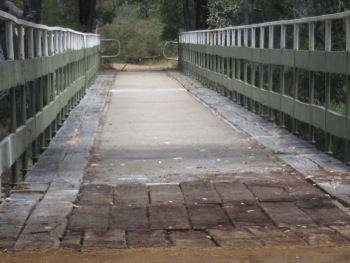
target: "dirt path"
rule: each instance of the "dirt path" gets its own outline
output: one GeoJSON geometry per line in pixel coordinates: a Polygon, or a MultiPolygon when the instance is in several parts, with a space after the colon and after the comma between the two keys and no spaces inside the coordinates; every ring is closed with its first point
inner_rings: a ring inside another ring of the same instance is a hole
{"type": "Polygon", "coordinates": [[[273,248],[246,249],[232,248],[193,248],[189,249],[169,248],[136,249],[118,250],[104,250],[84,252],[77,252],[66,250],[61,250],[41,252],[0,253],[0,262],[23,263],[21,262],[34,263],[48,262],[53,263],[57,262],[74,263],[78,262],[95,263],[100,262],[107,263],[111,262],[115,263],[124,262],[131,263],[135,262],[140,263],[161,263],[165,262],[170,263],[201,263],[205,262],[218,263],[312,263],[327,263],[331,262],[342,263],[348,263],[350,258],[350,247],[330,247],[290,248],[273,248]]]}
{"type": "Polygon", "coordinates": [[[151,71],[160,71],[174,69],[175,67],[170,61],[166,61],[163,63],[152,65],[139,65],[135,64],[119,63],[114,63],[112,67],[118,71],[140,72],[151,71]]]}

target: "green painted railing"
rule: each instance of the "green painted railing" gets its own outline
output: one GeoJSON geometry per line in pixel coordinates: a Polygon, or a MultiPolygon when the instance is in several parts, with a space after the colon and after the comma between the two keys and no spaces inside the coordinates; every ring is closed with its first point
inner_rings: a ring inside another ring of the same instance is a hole
{"type": "Polygon", "coordinates": [[[8,135],[0,141],[0,175],[12,168],[12,183],[22,180],[24,175],[18,170],[25,171],[28,167],[28,157],[29,151],[32,159],[37,158],[41,150],[48,146],[49,142],[70,111],[85,93],[85,89],[90,86],[98,74],[99,66],[99,59],[100,39],[98,35],[90,34],[85,34],[68,29],[48,27],[43,25],[39,25],[20,20],[4,12],[0,12],[0,34],[5,35],[0,42],[2,50],[5,55],[5,60],[0,60],[0,92],[7,95],[5,99],[9,109],[10,124],[8,130],[8,135]]]}
{"type": "Polygon", "coordinates": [[[350,55],[350,12],[293,20],[273,22],[211,30],[198,31],[181,33],[179,37],[179,63],[182,70],[186,73],[198,79],[210,87],[229,96],[234,100],[253,111],[270,117],[275,116],[281,126],[285,126],[286,118],[291,124],[293,132],[297,133],[301,125],[308,126],[308,137],[310,141],[315,142],[315,130],[324,132],[325,142],[325,151],[331,153],[334,149],[334,139],[339,138],[345,142],[346,162],[350,162],[350,100],[350,55]]]}

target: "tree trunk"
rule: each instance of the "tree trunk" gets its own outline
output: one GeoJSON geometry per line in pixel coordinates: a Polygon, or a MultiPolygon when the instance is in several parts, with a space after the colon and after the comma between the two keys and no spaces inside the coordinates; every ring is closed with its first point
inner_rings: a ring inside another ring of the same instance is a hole
{"type": "Polygon", "coordinates": [[[30,21],[36,23],[40,23],[41,17],[41,0],[23,0],[24,6],[25,20],[30,21]]]}
{"type": "Polygon", "coordinates": [[[94,22],[95,22],[96,6],[96,0],[79,0],[79,19],[80,23],[84,28],[86,32],[93,32],[94,22]]]}
{"type": "Polygon", "coordinates": [[[183,0],[183,13],[184,17],[183,15],[184,21],[184,30],[187,31],[191,30],[192,29],[191,25],[191,21],[189,9],[189,5],[188,0],[183,0]]]}
{"type": "Polygon", "coordinates": [[[248,25],[249,23],[249,0],[244,0],[244,24],[248,25]]]}
{"type": "Polygon", "coordinates": [[[208,15],[208,13],[207,0],[193,0],[195,1],[196,19],[196,30],[205,29],[209,28],[208,27],[207,19],[208,15]]]}

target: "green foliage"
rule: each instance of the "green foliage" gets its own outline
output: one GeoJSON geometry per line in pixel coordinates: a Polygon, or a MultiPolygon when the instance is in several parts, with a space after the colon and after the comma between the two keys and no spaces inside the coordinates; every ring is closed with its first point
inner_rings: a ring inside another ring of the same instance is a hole
{"type": "Polygon", "coordinates": [[[163,31],[162,29],[161,39],[170,41],[171,40],[176,40],[178,35],[179,29],[184,27],[183,26],[182,19],[183,13],[182,15],[183,11],[182,0],[174,0],[170,1],[165,1],[162,5],[161,7],[162,21],[164,24],[163,31]]]}
{"type": "Polygon", "coordinates": [[[78,5],[78,1],[72,0],[46,0],[42,2],[41,23],[51,26],[57,26],[71,28],[76,30],[80,30],[82,29],[80,25],[78,20],[79,14],[78,5]]]}
{"type": "Polygon", "coordinates": [[[121,43],[121,51],[120,59],[127,61],[138,61],[143,58],[153,56],[161,55],[163,43],[160,39],[162,31],[163,25],[157,16],[146,19],[140,17],[140,6],[133,4],[119,6],[116,10],[116,17],[112,23],[101,28],[100,32],[103,38],[109,38],[118,39],[121,43]]]}
{"type": "Polygon", "coordinates": [[[99,0],[98,2],[97,0],[96,14],[97,24],[100,26],[102,26],[106,24],[111,24],[116,15],[116,8],[118,7],[119,3],[119,1],[117,0],[99,0]]]}
{"type": "Polygon", "coordinates": [[[231,25],[233,25],[233,23],[242,12],[241,6],[237,3],[242,1],[222,0],[209,0],[208,3],[209,15],[207,19],[207,23],[208,23],[210,28],[218,28],[227,27],[231,25]]]}

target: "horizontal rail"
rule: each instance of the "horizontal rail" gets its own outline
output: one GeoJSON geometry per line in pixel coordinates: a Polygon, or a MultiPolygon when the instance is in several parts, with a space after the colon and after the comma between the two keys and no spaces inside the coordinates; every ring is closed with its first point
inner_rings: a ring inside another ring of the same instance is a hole
{"type": "Polygon", "coordinates": [[[12,184],[22,180],[25,172],[28,168],[28,159],[36,160],[42,150],[48,146],[49,141],[55,134],[66,117],[84,94],[86,88],[90,86],[97,76],[99,69],[100,36],[95,34],[87,34],[64,28],[41,25],[21,20],[0,10],[0,46],[4,55],[0,61],[0,90],[2,99],[0,102],[9,105],[7,111],[10,122],[7,135],[0,142],[0,175],[11,167],[12,184]]]}
{"type": "Polygon", "coordinates": [[[212,88],[229,96],[234,100],[253,111],[278,120],[280,125],[284,127],[286,123],[286,117],[291,119],[293,132],[298,134],[301,122],[308,125],[308,137],[310,141],[315,142],[315,130],[323,130],[325,137],[325,151],[329,153],[335,151],[334,139],[339,138],[345,141],[346,155],[346,162],[350,162],[350,32],[350,12],[284,21],[280,21],[210,30],[186,32],[179,34],[179,54],[180,68],[188,74],[200,80],[212,88]]]}
{"type": "Polygon", "coordinates": [[[287,20],[268,22],[255,24],[236,26],[222,28],[205,30],[190,31],[186,32],[182,32],[181,35],[184,35],[194,33],[218,32],[223,31],[232,30],[247,29],[251,29],[265,27],[275,26],[282,25],[286,25],[303,24],[313,22],[320,22],[332,20],[348,18],[350,15],[350,11],[340,13],[323,15],[322,16],[318,16],[303,18],[287,20]]]}

